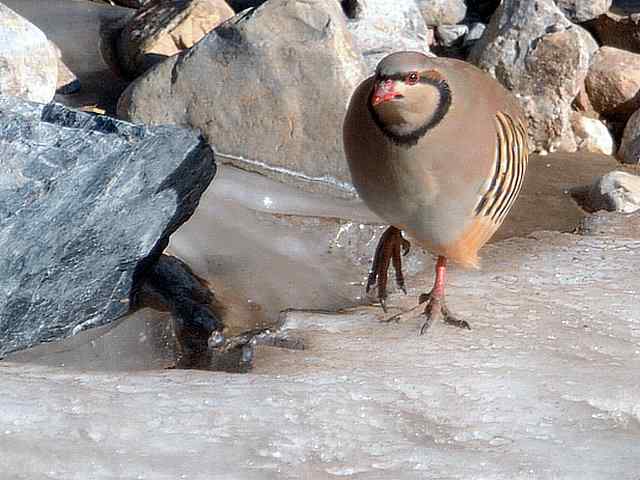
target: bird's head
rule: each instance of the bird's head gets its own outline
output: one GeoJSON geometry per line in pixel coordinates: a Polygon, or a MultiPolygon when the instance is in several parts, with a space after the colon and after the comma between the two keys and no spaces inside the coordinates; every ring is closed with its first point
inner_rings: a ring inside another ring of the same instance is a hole
{"type": "Polygon", "coordinates": [[[398,52],[387,56],[377,66],[372,90],[369,100],[369,107],[376,122],[383,132],[399,143],[405,140],[410,141],[421,136],[440,121],[448,109],[451,101],[451,93],[446,78],[430,57],[418,52],[398,52]]]}

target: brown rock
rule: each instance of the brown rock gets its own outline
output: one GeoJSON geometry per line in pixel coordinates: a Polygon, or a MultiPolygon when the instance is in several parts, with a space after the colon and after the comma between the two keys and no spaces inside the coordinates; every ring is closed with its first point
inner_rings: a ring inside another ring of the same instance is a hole
{"type": "Polygon", "coordinates": [[[118,53],[123,70],[132,77],[139,75],[161,60],[191,47],[210,31],[227,19],[233,17],[234,12],[224,0],[156,0],[142,7],[122,30],[118,43],[118,53]]]}
{"type": "Polygon", "coordinates": [[[609,12],[585,23],[585,27],[591,31],[599,42],[604,45],[621,49],[636,53],[640,53],[640,15],[621,15],[611,12],[609,12]]]}
{"type": "Polygon", "coordinates": [[[598,115],[592,104],[586,91],[586,87],[583,85],[574,100],[572,106],[576,111],[586,113],[590,115],[598,115]]]}
{"type": "Polygon", "coordinates": [[[591,102],[596,111],[605,116],[618,119],[627,118],[640,107],[640,97],[638,93],[640,89],[640,54],[636,54],[619,49],[605,46],[599,49],[595,55],[585,81],[585,86],[591,102]]]}

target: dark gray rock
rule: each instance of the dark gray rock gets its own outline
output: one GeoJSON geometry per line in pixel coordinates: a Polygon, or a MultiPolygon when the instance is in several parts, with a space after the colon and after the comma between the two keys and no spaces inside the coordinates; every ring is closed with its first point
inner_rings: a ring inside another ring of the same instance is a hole
{"type": "Polygon", "coordinates": [[[85,329],[109,323],[128,312],[131,297],[136,286],[167,245],[170,235],[191,216],[215,172],[213,153],[201,136],[192,131],[169,126],[155,127],[136,126],[110,118],[74,111],[57,104],[41,105],[3,96],[0,100],[0,280],[0,355],[40,343],[64,337],[85,329]]]}
{"type": "Polygon", "coordinates": [[[624,13],[640,13],[640,2],[637,0],[613,0],[612,7],[618,11],[624,13]]]}
{"type": "Polygon", "coordinates": [[[162,254],[146,275],[140,288],[136,292],[133,304],[134,309],[149,307],[157,311],[164,311],[172,313],[175,336],[177,341],[177,366],[184,368],[207,368],[211,362],[211,352],[208,347],[209,339],[212,334],[222,342],[225,340],[222,333],[223,325],[220,319],[225,309],[210,289],[208,282],[195,274],[189,266],[176,257],[162,254]]]}
{"type": "Polygon", "coordinates": [[[227,4],[237,12],[240,12],[248,8],[254,8],[258,7],[263,4],[267,0],[227,0],[227,4]]]}
{"type": "Polygon", "coordinates": [[[136,9],[140,8],[152,2],[152,0],[114,0],[113,3],[120,6],[125,7],[136,9]]]}
{"type": "Polygon", "coordinates": [[[467,6],[467,12],[465,21],[471,23],[476,22],[487,23],[490,21],[491,17],[501,2],[501,0],[467,0],[466,4],[467,6]]]}

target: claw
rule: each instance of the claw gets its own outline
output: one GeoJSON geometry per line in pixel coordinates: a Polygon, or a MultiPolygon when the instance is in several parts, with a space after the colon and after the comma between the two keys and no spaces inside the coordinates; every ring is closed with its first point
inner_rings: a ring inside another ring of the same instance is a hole
{"type": "Polygon", "coordinates": [[[460,328],[471,330],[469,323],[464,320],[460,320],[454,317],[449,311],[445,303],[444,296],[435,295],[432,290],[432,292],[421,294],[419,298],[419,304],[426,303],[423,314],[426,317],[419,331],[419,335],[423,335],[430,327],[437,318],[441,318],[447,324],[460,328]]]}
{"type": "Polygon", "coordinates": [[[387,313],[388,311],[386,305],[386,296],[383,298],[379,298],[379,301],[382,309],[384,313],[387,313]]]}
{"type": "Polygon", "coordinates": [[[378,292],[377,297],[384,311],[387,311],[386,306],[388,273],[388,269],[392,262],[395,272],[395,278],[398,288],[406,294],[407,292],[405,285],[404,276],[402,270],[402,256],[408,254],[410,247],[410,242],[403,237],[401,232],[397,227],[390,226],[382,235],[377,245],[372,264],[372,267],[367,279],[366,292],[368,293],[374,285],[377,285],[378,292]]]}

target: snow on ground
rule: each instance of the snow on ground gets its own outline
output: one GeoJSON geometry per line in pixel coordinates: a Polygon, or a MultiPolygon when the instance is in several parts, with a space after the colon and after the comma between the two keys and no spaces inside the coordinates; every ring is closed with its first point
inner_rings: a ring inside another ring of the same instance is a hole
{"type": "MultiPolygon", "coordinates": [[[[609,237],[591,237],[542,233],[528,239],[509,240],[486,248],[483,270],[451,272],[448,307],[473,325],[469,332],[438,324],[423,337],[416,336],[419,318],[408,316],[400,324],[382,324],[380,310],[368,308],[335,315],[291,313],[287,323],[293,334],[304,336],[309,348],[303,352],[260,347],[254,372],[247,374],[170,370],[103,372],[4,362],[0,364],[0,479],[340,479],[640,479],[640,302],[637,279],[640,268],[640,241],[609,237]]],[[[390,302],[407,308],[431,279],[409,279],[414,288],[407,297],[394,295],[390,302]]]]}

